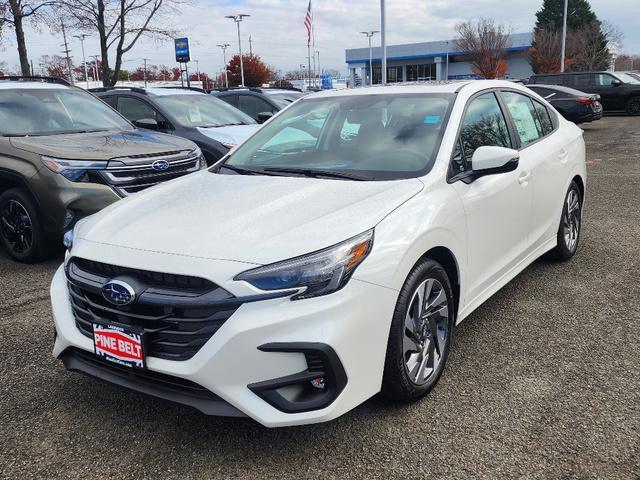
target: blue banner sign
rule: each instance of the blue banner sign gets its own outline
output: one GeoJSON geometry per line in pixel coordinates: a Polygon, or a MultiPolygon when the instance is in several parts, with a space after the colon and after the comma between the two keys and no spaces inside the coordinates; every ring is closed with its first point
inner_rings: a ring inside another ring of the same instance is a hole
{"type": "Polygon", "coordinates": [[[188,38],[179,38],[174,40],[175,44],[175,50],[176,62],[181,63],[185,63],[190,61],[189,41],[188,38]]]}

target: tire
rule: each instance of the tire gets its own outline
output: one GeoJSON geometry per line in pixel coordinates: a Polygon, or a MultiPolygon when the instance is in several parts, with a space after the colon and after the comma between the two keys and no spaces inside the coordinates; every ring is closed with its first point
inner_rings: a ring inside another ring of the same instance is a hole
{"type": "Polygon", "coordinates": [[[0,241],[5,249],[13,259],[25,263],[34,263],[43,259],[48,254],[47,240],[43,232],[39,214],[30,195],[20,188],[15,188],[6,191],[0,195],[0,241]]]}
{"type": "Polygon", "coordinates": [[[574,180],[568,190],[564,201],[561,219],[557,234],[557,245],[551,252],[552,257],[559,261],[567,261],[575,255],[578,247],[582,222],[582,196],[579,188],[574,180]]]}
{"type": "Polygon", "coordinates": [[[393,401],[409,402],[414,401],[424,396],[435,386],[443,371],[451,344],[455,315],[455,307],[453,293],[447,274],[440,264],[429,258],[419,262],[410,273],[400,292],[392,320],[387,349],[382,385],[382,395],[393,401]],[[421,315],[417,315],[420,302],[419,290],[423,292],[422,297],[427,297],[426,307],[421,315]],[[434,331],[439,340],[434,342],[434,331]]]}
{"type": "Polygon", "coordinates": [[[629,99],[626,104],[626,111],[629,115],[636,116],[640,115],[640,96],[636,96],[629,99]]]}

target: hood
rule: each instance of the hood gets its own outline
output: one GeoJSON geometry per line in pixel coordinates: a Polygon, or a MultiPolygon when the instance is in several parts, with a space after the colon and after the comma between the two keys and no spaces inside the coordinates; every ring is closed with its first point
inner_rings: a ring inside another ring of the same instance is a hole
{"type": "Polygon", "coordinates": [[[261,126],[257,124],[251,124],[247,125],[236,125],[219,127],[203,128],[197,128],[198,132],[221,143],[229,145],[230,144],[235,146],[243,142],[257,130],[261,126]]]}
{"type": "Polygon", "coordinates": [[[99,243],[144,250],[213,259],[233,260],[257,264],[265,264],[312,252],[338,243],[373,227],[398,206],[422,190],[424,184],[417,179],[383,182],[365,182],[294,177],[223,175],[202,171],[153,188],[115,203],[81,223],[76,232],[76,238],[99,243]]]}
{"type": "Polygon", "coordinates": [[[17,137],[12,137],[10,140],[13,147],[34,153],[65,159],[88,160],[108,160],[112,158],[136,155],[157,154],[171,151],[195,149],[195,145],[190,141],[179,137],[150,131],[132,130],[132,131],[80,133],[74,134],[17,137]]]}

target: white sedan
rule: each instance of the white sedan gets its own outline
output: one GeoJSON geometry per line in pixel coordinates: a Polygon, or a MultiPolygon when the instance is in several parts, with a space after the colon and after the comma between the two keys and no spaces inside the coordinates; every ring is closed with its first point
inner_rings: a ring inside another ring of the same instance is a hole
{"type": "Polygon", "coordinates": [[[67,367],[148,394],[195,407],[207,414],[249,416],[268,427],[328,421],[342,415],[378,392],[398,401],[415,401],[433,389],[445,366],[455,326],[543,253],[550,252],[561,261],[573,257],[578,245],[586,178],[583,131],[560,116],[544,99],[520,85],[503,81],[474,81],[448,84],[381,87],[325,92],[300,99],[267,122],[262,128],[213,167],[124,199],[78,224],[66,237],[69,250],[50,287],[56,331],[54,353],[67,367]]]}

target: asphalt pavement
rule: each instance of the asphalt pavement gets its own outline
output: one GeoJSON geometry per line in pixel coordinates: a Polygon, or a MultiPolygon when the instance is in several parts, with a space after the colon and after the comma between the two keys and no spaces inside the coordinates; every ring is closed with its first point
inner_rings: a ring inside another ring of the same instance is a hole
{"type": "Polygon", "coordinates": [[[230,479],[475,478],[604,479],[640,479],[640,170],[640,117],[609,117],[584,127],[588,160],[587,200],[580,249],[572,261],[561,265],[541,258],[475,312],[456,329],[452,352],[440,383],[429,396],[416,404],[397,406],[376,397],[331,423],[269,430],[250,420],[205,417],[195,410],[139,395],[74,373],[67,373],[51,355],[53,331],[47,285],[62,256],[37,266],[16,265],[0,250],[0,478],[230,479]]]}

